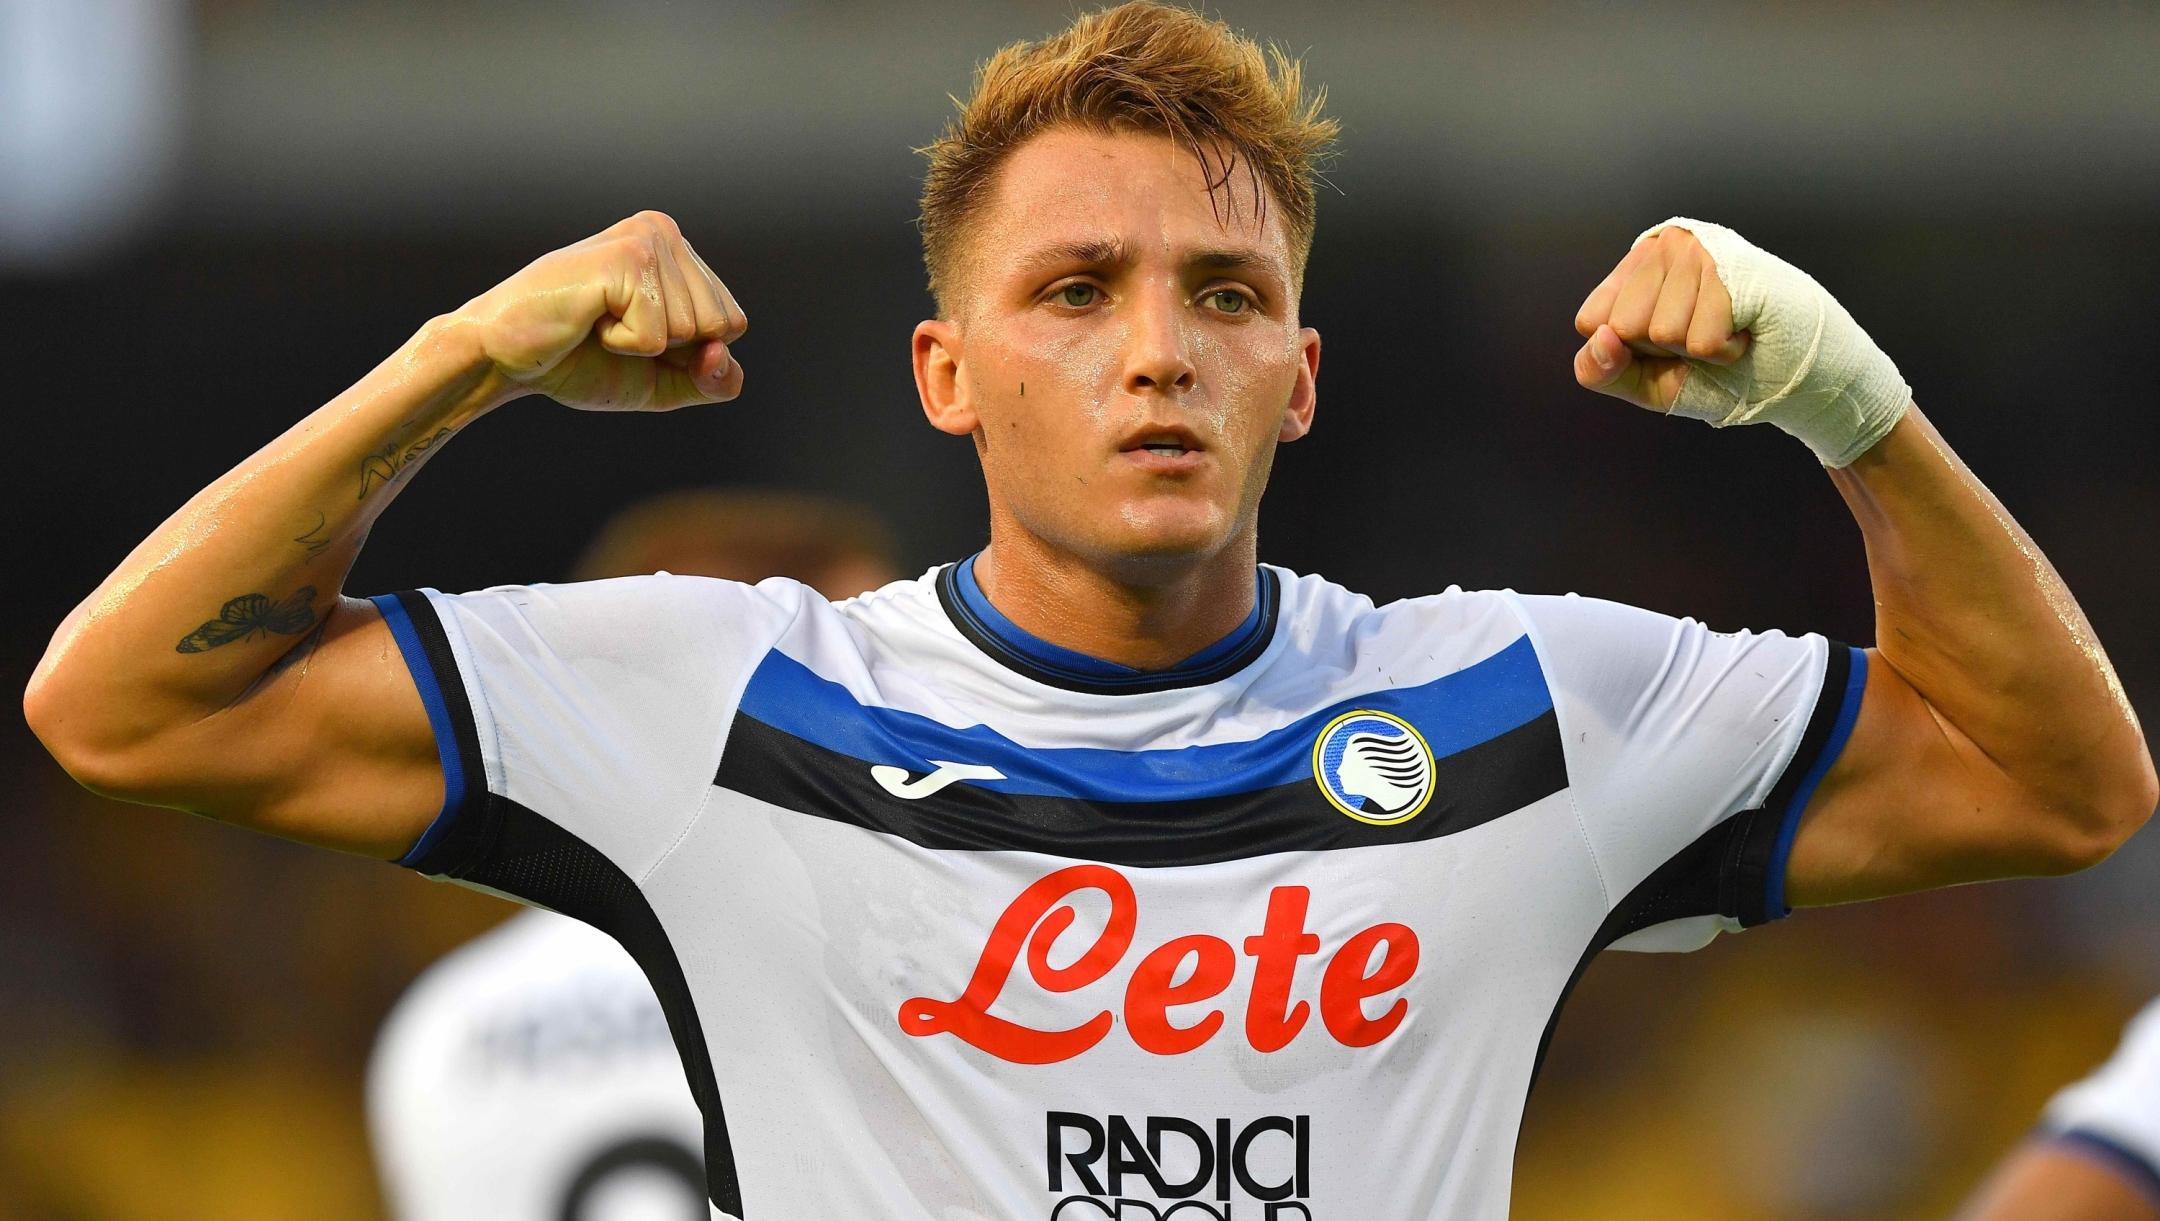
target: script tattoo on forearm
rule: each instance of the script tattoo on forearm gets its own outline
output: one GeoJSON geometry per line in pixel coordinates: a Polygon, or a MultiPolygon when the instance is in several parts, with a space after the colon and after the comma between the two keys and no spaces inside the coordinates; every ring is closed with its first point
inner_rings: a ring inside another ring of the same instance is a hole
{"type": "Polygon", "coordinates": [[[304,586],[279,603],[262,593],[245,594],[227,601],[222,608],[218,618],[204,623],[177,643],[176,651],[183,654],[200,653],[239,641],[252,640],[263,634],[297,635],[314,626],[317,617],[310,604],[318,592],[315,586],[304,586]]]}
{"type": "Polygon", "coordinates": [[[431,436],[403,447],[395,441],[362,459],[359,470],[360,482],[358,498],[364,500],[378,483],[387,484],[401,471],[451,436],[454,431],[446,426],[431,436]]]}
{"type": "Polygon", "coordinates": [[[317,523],[301,536],[295,537],[292,541],[301,546],[311,555],[318,554],[335,542],[334,538],[324,532],[327,522],[326,514],[319,511],[317,523]]]}

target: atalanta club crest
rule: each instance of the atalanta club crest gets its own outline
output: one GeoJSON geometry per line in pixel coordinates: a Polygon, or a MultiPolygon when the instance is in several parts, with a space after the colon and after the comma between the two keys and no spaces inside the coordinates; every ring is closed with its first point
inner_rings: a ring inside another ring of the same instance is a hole
{"type": "Polygon", "coordinates": [[[1432,793],[1434,767],[1431,749],[1410,723],[1384,712],[1357,709],[1335,718],[1318,734],[1313,751],[1313,771],[1316,783],[1334,806],[1353,819],[1372,824],[1391,825],[1408,821],[1423,810],[1432,793]]]}

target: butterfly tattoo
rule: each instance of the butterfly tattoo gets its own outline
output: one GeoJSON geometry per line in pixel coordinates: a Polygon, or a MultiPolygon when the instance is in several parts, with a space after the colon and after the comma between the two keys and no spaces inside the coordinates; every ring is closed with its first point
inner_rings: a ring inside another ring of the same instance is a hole
{"type": "Polygon", "coordinates": [[[264,593],[251,593],[226,601],[218,618],[204,623],[178,643],[176,651],[183,654],[203,652],[238,641],[255,639],[261,632],[295,636],[313,626],[317,617],[310,606],[317,593],[316,587],[306,585],[281,602],[274,602],[264,593]]]}

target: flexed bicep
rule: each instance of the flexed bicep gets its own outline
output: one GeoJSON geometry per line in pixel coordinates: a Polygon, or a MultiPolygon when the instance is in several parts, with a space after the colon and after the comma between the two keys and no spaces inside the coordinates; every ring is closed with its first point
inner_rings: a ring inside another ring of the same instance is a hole
{"type": "Polygon", "coordinates": [[[155,739],[132,762],[137,777],[115,794],[135,801],[178,807],[252,829],[316,845],[386,859],[404,855],[443,806],[444,780],[426,705],[380,609],[366,599],[342,598],[243,692],[222,709],[155,739]]]}
{"type": "Polygon", "coordinates": [[[377,855],[399,855],[442,804],[442,776],[430,741],[427,709],[377,609],[341,596],[343,582],[374,522],[414,475],[472,421],[522,396],[546,392],[575,407],[661,411],[734,397],[742,375],[727,347],[747,325],[743,312],[665,214],[645,212],[539,259],[457,310],[437,318],[353,386],[203,489],[140,543],[58,628],[24,695],[25,718],[63,767],[86,786],[120,799],[185,808],[279,835],[377,855]]]}

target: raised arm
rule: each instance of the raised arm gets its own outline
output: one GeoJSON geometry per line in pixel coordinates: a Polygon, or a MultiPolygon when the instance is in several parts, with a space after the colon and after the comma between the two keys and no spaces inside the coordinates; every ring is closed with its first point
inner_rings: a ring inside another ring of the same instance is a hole
{"type": "Polygon", "coordinates": [[[1584,304],[1576,324],[1586,341],[1574,364],[1581,384],[1657,411],[1712,417],[1718,423],[1775,422],[1814,447],[1862,528],[1877,608],[1876,647],[1869,650],[1864,693],[1850,740],[1809,801],[1792,849],[1785,893],[1794,906],[1838,903],[1986,879],[2066,873],[2097,863],[2144,823],[2160,793],[2140,725],[2100,644],[2073,597],[2032,540],[1914,407],[1895,369],[1814,281],[1715,226],[1701,226],[1720,256],[1677,220],[1641,240],[1584,304]]]}
{"type": "Polygon", "coordinates": [[[538,392],[587,410],[663,410],[735,397],[743,375],[726,348],[745,329],[744,315],[666,215],[645,212],[582,242],[547,255],[455,312],[433,320],[373,371],[191,499],[137,547],[60,625],[24,696],[27,721],[68,772],[89,788],[125,800],[173,806],[293,839],[389,858],[407,851],[441,805],[444,785],[427,715],[388,629],[371,603],[342,597],[341,586],[374,521],[419,467],[474,419],[513,399],[538,392]]]}

